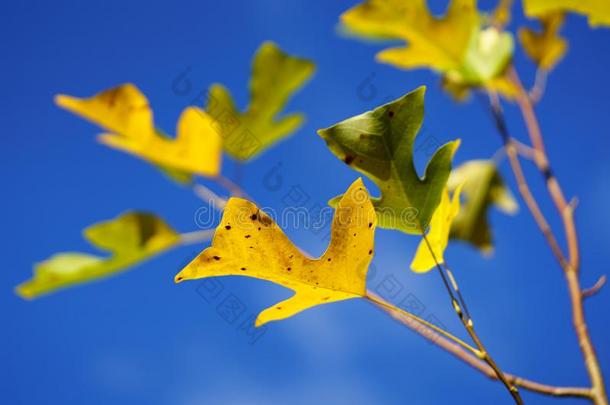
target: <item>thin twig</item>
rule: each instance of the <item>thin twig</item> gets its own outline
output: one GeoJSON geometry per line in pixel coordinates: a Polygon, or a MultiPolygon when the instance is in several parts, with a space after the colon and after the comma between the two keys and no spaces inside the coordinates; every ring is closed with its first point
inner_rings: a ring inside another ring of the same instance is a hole
{"type": "MultiPolygon", "coordinates": [[[[583,296],[578,276],[580,265],[580,252],[576,228],[573,216],[574,206],[566,201],[560,185],[551,168],[545,149],[542,133],[530,98],[523,86],[514,67],[511,67],[509,73],[512,82],[519,91],[516,100],[525,122],[531,142],[536,152],[534,161],[540,172],[544,177],[547,190],[562,220],[568,248],[567,260],[564,256],[546,220],[540,221],[543,217],[531,193],[526,201],[531,212],[542,231],[545,235],[553,252],[558,259],[563,270],[566,280],[572,305],[572,318],[573,324],[591,383],[591,400],[597,405],[607,405],[608,401],[601,369],[586,324],[583,305],[583,296]]],[[[505,143],[510,139],[505,125],[498,125],[499,132],[505,143]]],[[[499,117],[504,118],[500,110],[494,108],[494,114],[497,122],[499,117]]],[[[524,177],[523,173],[519,173],[512,166],[516,177],[524,177]]]]}
{"type": "Polygon", "coordinates": [[[219,175],[213,179],[220,185],[230,192],[232,196],[249,198],[248,194],[237,184],[228,178],[222,175],[219,175]]]}
{"type": "Polygon", "coordinates": [[[193,184],[193,192],[200,198],[204,201],[211,205],[218,210],[222,211],[226,205],[227,201],[226,199],[219,196],[206,186],[199,184],[193,184]]]}
{"type": "Polygon", "coordinates": [[[548,75],[548,71],[542,68],[538,68],[536,72],[534,86],[530,90],[528,94],[530,100],[533,104],[537,104],[542,98],[544,94],[546,88],[546,84],[548,75]]]}
{"type": "Polygon", "coordinates": [[[454,290],[458,297],[458,301],[449,286],[447,279],[432,247],[423,229],[422,230],[422,236],[431,255],[435,263],[437,269],[442,278],[444,284],[452,301],[452,305],[458,317],[478,349],[477,357],[486,362],[498,378],[509,392],[517,405],[522,405],[523,402],[517,387],[509,382],[504,374],[490,355],[488,351],[475,331],[473,322],[469,315],[465,311],[466,306],[463,297],[455,280],[445,260],[443,265],[449,276],[454,290]]]}
{"type": "Polygon", "coordinates": [[[180,243],[183,245],[187,245],[201,243],[211,240],[214,234],[215,230],[213,229],[207,229],[203,230],[190,232],[180,234],[180,243]]]}
{"type": "Polygon", "coordinates": [[[606,275],[602,275],[593,286],[583,290],[581,294],[583,299],[586,298],[590,297],[598,293],[605,284],[607,279],[606,275]]]}
{"type": "Polygon", "coordinates": [[[374,294],[369,294],[368,291],[364,298],[385,309],[388,311],[398,312],[402,316],[406,317],[423,325],[457,344],[463,348],[478,356],[480,355],[478,350],[445,330],[409,312],[382,300],[374,294]]]}
{"type": "MultiPolygon", "coordinates": [[[[490,366],[456,344],[443,337],[412,318],[403,316],[401,312],[376,304],[383,310],[389,314],[397,321],[406,326],[440,348],[446,351],[476,370],[482,373],[491,379],[498,380],[496,373],[490,366]]],[[[583,398],[591,398],[591,393],[590,389],[582,387],[570,387],[554,386],[537,382],[506,373],[503,373],[507,380],[512,384],[530,391],[545,395],[560,397],[583,398]]],[[[382,299],[371,292],[367,292],[368,296],[380,300],[382,299]]]]}
{"type": "Polygon", "coordinates": [[[567,266],[567,261],[551,228],[532,193],[522,168],[513,139],[510,135],[505,121],[503,112],[497,94],[493,93],[489,93],[490,103],[495,124],[498,131],[501,137],[507,154],[509,158],[510,165],[516,179],[518,190],[529,209],[534,219],[562,268],[567,266]]]}

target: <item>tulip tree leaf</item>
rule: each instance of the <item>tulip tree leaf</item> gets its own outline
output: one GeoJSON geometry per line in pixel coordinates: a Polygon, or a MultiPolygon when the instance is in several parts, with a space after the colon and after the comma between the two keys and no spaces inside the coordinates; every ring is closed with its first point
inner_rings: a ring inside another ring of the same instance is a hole
{"type": "Polygon", "coordinates": [[[216,125],[224,140],[223,149],[232,157],[239,160],[251,159],[278,141],[294,132],[302,125],[304,118],[303,114],[295,113],[277,118],[292,95],[301,88],[314,72],[316,66],[313,62],[286,54],[272,42],[265,42],[258,50],[254,59],[249,87],[250,93],[250,103],[243,113],[237,109],[228,90],[220,84],[213,85],[210,89],[207,110],[216,121],[216,125]]]}
{"type": "Polygon", "coordinates": [[[375,182],[381,191],[381,197],[372,200],[378,215],[380,227],[394,229],[413,234],[421,234],[428,224],[433,213],[440,201],[442,193],[450,173],[452,157],[459,144],[459,140],[449,142],[437,150],[426,167],[424,177],[420,178],[414,165],[413,156],[413,144],[423,122],[425,88],[421,87],[400,98],[375,109],[345,120],[331,127],[317,131],[319,135],[325,140],[329,149],[340,159],[375,182]]]}
{"type": "Polygon", "coordinates": [[[452,224],[450,238],[466,241],[480,249],[485,253],[490,253],[493,249],[493,236],[488,217],[488,210],[493,206],[508,214],[513,214],[518,210],[518,206],[511,192],[505,185],[494,163],[488,160],[472,160],[461,165],[452,171],[448,184],[450,191],[455,189],[462,183],[464,200],[462,208],[452,224]]]}
{"type": "Polygon", "coordinates": [[[94,246],[99,249],[111,253],[107,258],[83,253],[66,252],[54,255],[48,259],[35,265],[33,278],[16,287],[17,294],[26,299],[31,299],[74,285],[78,285],[118,273],[178,244],[180,240],[180,236],[162,220],[153,214],[140,212],[128,212],[112,220],[94,224],[84,230],[84,237],[94,246]]]}
{"type": "Polygon", "coordinates": [[[568,42],[559,34],[563,24],[564,17],[563,13],[556,12],[545,15],[540,18],[540,22],[542,26],[542,32],[537,32],[528,28],[523,28],[519,30],[519,38],[525,52],[539,67],[545,70],[551,70],[564,56],[568,48],[568,42]]]}
{"type": "Polygon", "coordinates": [[[550,13],[561,12],[573,12],[587,16],[591,26],[610,26],[610,2],[606,0],[555,0],[551,1],[547,0],[523,0],[524,11],[527,16],[532,17],[542,17],[550,13]]]}
{"type": "MultiPolygon", "coordinates": [[[[486,23],[489,19],[479,13],[476,6],[476,0],[451,0],[444,16],[439,18],[430,13],[425,0],[368,0],[347,11],[341,16],[341,21],[349,31],[364,37],[383,37],[406,41],[406,46],[396,47],[383,50],[376,55],[378,60],[404,69],[429,68],[443,75],[444,79],[462,87],[491,87],[498,91],[510,90],[510,86],[503,77],[503,72],[512,58],[513,48],[513,39],[509,32],[500,31],[486,23]],[[505,81],[500,85],[494,82],[505,81]]],[[[509,16],[500,14],[498,18],[505,19],[509,16]]],[[[500,11],[507,15],[508,11],[499,7],[500,11]]]]}
{"type": "Polygon", "coordinates": [[[175,139],[164,134],[154,126],[152,111],[146,98],[134,84],[125,84],[101,92],[89,98],[81,99],[64,95],[57,96],[56,101],[58,105],[99,125],[110,132],[99,137],[101,142],[111,147],[127,152],[159,166],[174,179],[188,181],[191,174],[213,177],[218,175],[221,163],[222,147],[222,140],[213,125],[213,119],[203,110],[193,107],[186,108],[179,119],[177,127],[177,135],[175,139]]]}
{"type": "Polygon", "coordinates": [[[256,327],[268,322],[287,318],[313,306],[364,296],[366,292],[366,276],[373,254],[374,235],[376,224],[376,215],[362,180],[358,179],[349,188],[339,203],[332,222],[330,243],[325,253],[317,259],[308,257],[295,247],[275,222],[250,201],[232,197],[225,208],[222,220],[215,233],[211,247],[207,248],[180,272],[175,277],[176,282],[192,279],[232,275],[245,276],[271,281],[294,291],[294,295],[288,299],[264,310],[257,316],[256,327]]]}
{"type": "Polygon", "coordinates": [[[460,202],[461,184],[455,191],[451,199],[447,188],[442,192],[441,200],[432,217],[429,230],[426,237],[428,243],[422,239],[416,251],[416,253],[410,267],[414,272],[421,273],[426,272],[435,267],[438,262],[440,264],[444,262],[444,252],[447,246],[453,221],[460,211],[460,202]]]}

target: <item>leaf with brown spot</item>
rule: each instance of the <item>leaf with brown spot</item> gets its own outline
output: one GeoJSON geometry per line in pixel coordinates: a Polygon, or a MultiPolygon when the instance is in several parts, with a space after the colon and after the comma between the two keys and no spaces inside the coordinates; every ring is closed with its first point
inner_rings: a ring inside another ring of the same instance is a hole
{"type": "Polygon", "coordinates": [[[366,276],[372,257],[368,252],[373,249],[376,215],[367,191],[360,178],[349,187],[339,203],[332,222],[331,241],[325,253],[317,259],[308,257],[295,246],[275,223],[253,203],[243,199],[231,198],[226,206],[221,223],[217,228],[211,247],[207,248],[176,276],[176,282],[192,279],[232,275],[246,276],[271,281],[294,291],[294,295],[288,299],[270,307],[260,313],[256,321],[256,327],[271,321],[285,319],[306,309],[322,304],[365,296],[366,290],[366,276]],[[265,224],[260,232],[252,233],[261,223],[265,224]],[[245,234],[253,235],[246,245],[245,234]],[[230,223],[233,229],[226,232],[225,226],[230,223]],[[358,234],[356,238],[352,236],[354,232],[358,234]],[[251,242],[255,248],[250,250],[251,242]]]}
{"type": "MultiPolygon", "coordinates": [[[[451,162],[460,140],[449,142],[439,147],[432,156],[421,178],[417,172],[414,162],[414,144],[423,122],[425,87],[421,87],[395,100],[375,109],[344,120],[328,128],[319,130],[318,134],[325,140],[330,151],[341,160],[346,161],[346,156],[354,157],[349,166],[375,181],[381,192],[381,196],[372,200],[378,215],[380,227],[399,230],[406,233],[419,234],[426,228],[439,202],[451,170],[451,162]],[[364,140],[359,137],[364,133],[368,135],[364,140]]],[[[335,198],[331,201],[331,205],[335,204],[339,199],[335,198]]]]}

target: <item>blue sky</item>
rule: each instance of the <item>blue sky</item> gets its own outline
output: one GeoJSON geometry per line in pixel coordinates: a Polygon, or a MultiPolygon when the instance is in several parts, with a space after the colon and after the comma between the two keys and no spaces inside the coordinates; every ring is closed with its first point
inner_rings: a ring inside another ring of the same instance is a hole
{"type": "MultiPolygon", "coordinates": [[[[369,404],[512,403],[503,389],[426,342],[367,303],[355,300],[314,308],[286,321],[271,324],[255,343],[240,326],[248,317],[290,294],[284,288],[249,278],[222,278],[218,284],[172,283],[173,276],[203,245],[178,249],[116,277],[26,303],[13,294],[13,287],[30,276],[32,264],[60,251],[91,251],[79,233],[84,227],[132,208],[155,211],[181,232],[195,230],[194,216],[201,203],[188,189],[173,184],[144,162],[96,144],[97,128],[53,106],[54,93],[86,96],[119,83],[135,82],[151,100],[157,124],[171,133],[181,110],[214,81],[227,85],[241,106],[246,105],[251,56],[262,41],[273,40],[288,52],[312,58],[318,65],[314,79],[290,102],[289,110],[306,112],[308,121],[299,132],[241,169],[227,160],[225,175],[240,176],[243,185],[259,204],[282,209],[296,188],[312,207],[343,191],[358,176],[335,158],[314,131],[397,97],[421,85],[428,85],[424,133],[442,142],[459,137],[464,140],[455,161],[490,157],[500,145],[485,107],[476,99],[458,106],[440,89],[438,77],[427,71],[406,72],[375,63],[373,56],[379,46],[342,38],[335,33],[337,17],[355,1],[266,1],[200,2],[101,1],[13,2],[5,4],[0,20],[3,95],[0,105],[3,127],[2,168],[5,190],[1,201],[4,269],[0,274],[0,390],[5,404],[257,404],[280,403],[369,404]],[[245,309],[240,319],[224,319],[217,309],[225,299],[238,299],[245,309]],[[194,89],[187,96],[172,92],[172,82],[187,70],[194,89]],[[362,94],[363,85],[375,87],[374,93],[362,94]]],[[[566,289],[562,275],[524,206],[514,218],[491,212],[497,243],[494,257],[486,259],[467,246],[455,243],[447,251],[480,333],[500,365],[508,371],[551,384],[584,385],[588,382],[572,327],[566,289]]],[[[583,18],[569,17],[566,32],[572,43],[568,57],[551,75],[546,95],[538,109],[553,165],[568,196],[579,196],[577,220],[582,248],[582,281],[586,287],[608,270],[610,229],[609,142],[606,130],[610,84],[608,77],[610,30],[590,30],[583,18]]],[[[415,275],[407,269],[418,239],[380,229],[369,287],[376,290],[394,282],[397,301],[416,297],[431,315],[460,336],[464,336],[435,274],[415,275]]],[[[610,373],[609,291],[604,291],[586,303],[590,331],[606,374],[610,373]]],[[[321,236],[304,229],[286,229],[292,240],[309,252],[322,253],[326,243],[321,236]]],[[[555,229],[561,229],[538,173],[526,162],[526,171],[555,229]]],[[[515,106],[506,106],[510,129],[518,139],[525,139],[525,131],[515,106]]],[[[535,71],[519,50],[515,59],[522,76],[530,83],[535,71]]],[[[555,400],[524,392],[526,403],[549,404],[555,400]]],[[[505,163],[501,168],[513,190],[515,183],[505,163]]],[[[423,168],[425,153],[416,162],[423,168]]],[[[523,23],[519,10],[516,24],[523,23]]]]}

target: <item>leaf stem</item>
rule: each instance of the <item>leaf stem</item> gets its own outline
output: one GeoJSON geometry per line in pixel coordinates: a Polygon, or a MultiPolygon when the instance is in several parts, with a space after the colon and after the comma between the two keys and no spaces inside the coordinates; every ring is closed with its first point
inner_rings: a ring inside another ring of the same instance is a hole
{"type": "Polygon", "coordinates": [[[439,274],[441,277],[451,299],[452,305],[458,317],[478,349],[477,357],[486,362],[493,371],[497,377],[504,385],[509,392],[516,404],[522,405],[523,402],[517,387],[509,382],[504,374],[490,355],[477,334],[474,328],[474,324],[471,317],[467,312],[465,302],[454,277],[446,262],[443,262],[442,268],[423,229],[422,230],[422,235],[428,249],[434,261],[439,274]],[[450,288],[443,267],[447,273],[450,279],[453,290],[450,288]],[[458,299],[455,298],[457,293],[458,299]]]}
{"type": "MultiPolygon", "coordinates": [[[[419,323],[411,317],[406,317],[401,312],[381,306],[379,307],[385,311],[397,321],[401,323],[420,335],[432,343],[443,349],[468,365],[492,379],[497,380],[498,376],[495,372],[489,365],[467,351],[460,346],[429,329],[424,325],[419,323]]],[[[569,387],[555,386],[544,384],[506,373],[504,373],[506,379],[514,385],[530,391],[545,395],[560,397],[586,398],[591,399],[591,389],[583,387],[569,387]]],[[[368,292],[368,296],[374,296],[372,292],[368,292]]]]}
{"type": "Polygon", "coordinates": [[[215,208],[219,210],[223,210],[226,205],[227,201],[225,198],[221,197],[215,193],[207,187],[201,184],[193,184],[193,192],[200,198],[204,201],[211,205],[215,208]]]}
{"type": "Polygon", "coordinates": [[[449,332],[411,313],[381,299],[375,295],[367,292],[364,298],[383,308],[388,311],[396,312],[423,325],[448,339],[474,354],[476,357],[480,356],[480,351],[466,343],[449,332]]]}
{"type": "Polygon", "coordinates": [[[244,197],[250,199],[247,193],[236,183],[227,177],[219,175],[213,179],[218,184],[230,192],[231,195],[237,197],[244,197]]]}
{"type": "Polygon", "coordinates": [[[211,240],[214,234],[215,230],[213,229],[206,229],[204,230],[194,231],[180,234],[180,245],[188,245],[202,243],[211,240]]]}

